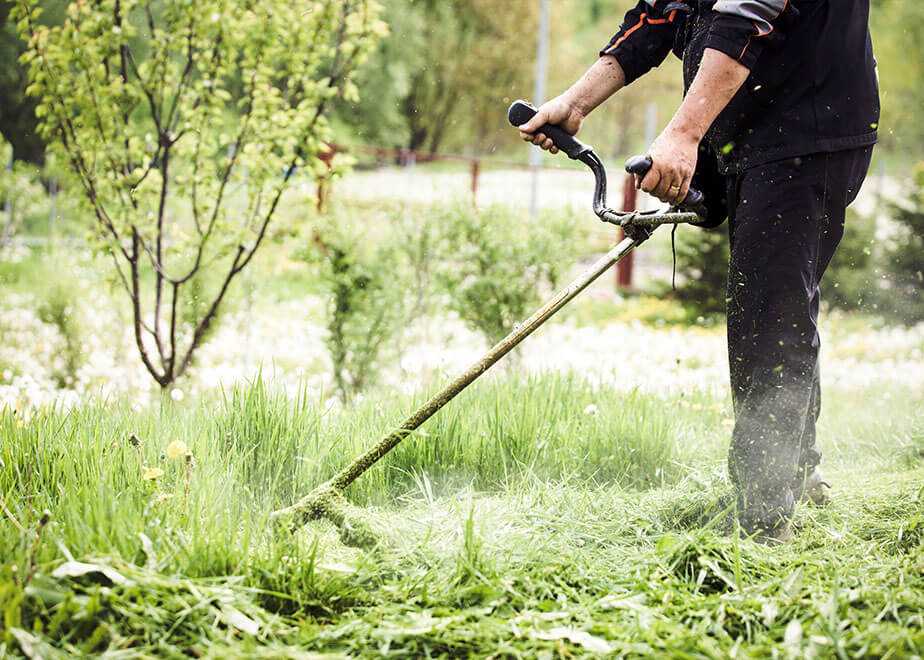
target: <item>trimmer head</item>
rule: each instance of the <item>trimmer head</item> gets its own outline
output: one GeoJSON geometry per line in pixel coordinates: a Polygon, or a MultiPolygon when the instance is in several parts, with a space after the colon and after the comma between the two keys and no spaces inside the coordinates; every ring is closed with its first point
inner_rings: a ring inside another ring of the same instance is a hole
{"type": "Polygon", "coordinates": [[[365,520],[362,512],[345,498],[340,490],[328,482],[324,484],[290,507],[273,512],[270,516],[271,520],[285,520],[293,517],[292,525],[295,529],[310,521],[317,520],[328,520],[337,527],[341,542],[345,545],[353,547],[368,548],[377,545],[380,540],[365,520]]]}

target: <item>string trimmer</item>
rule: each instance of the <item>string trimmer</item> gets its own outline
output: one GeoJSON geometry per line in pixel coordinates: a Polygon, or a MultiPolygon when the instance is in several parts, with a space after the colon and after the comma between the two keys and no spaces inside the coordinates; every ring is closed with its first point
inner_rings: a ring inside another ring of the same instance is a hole
{"type": "MultiPolygon", "coordinates": [[[[549,137],[558,148],[572,159],[585,163],[593,172],[595,179],[593,210],[599,220],[622,227],[625,237],[538,310],[416,411],[397,428],[348,465],[334,477],[293,505],[270,514],[273,520],[295,515],[303,522],[314,519],[328,519],[339,528],[342,542],[349,545],[366,546],[376,544],[377,538],[343,495],[346,488],[478,378],[636,247],[648,239],[659,225],[702,224],[706,215],[702,193],[691,189],[682,206],[663,211],[643,212],[618,212],[606,207],[607,176],[603,164],[591,147],[581,142],[557,126],[546,125],[538,131],[549,137]]],[[[517,101],[509,108],[508,119],[515,127],[524,124],[536,114],[535,108],[523,101],[517,101]]],[[[627,160],[626,171],[643,177],[653,164],[649,157],[639,156],[627,160]]]]}

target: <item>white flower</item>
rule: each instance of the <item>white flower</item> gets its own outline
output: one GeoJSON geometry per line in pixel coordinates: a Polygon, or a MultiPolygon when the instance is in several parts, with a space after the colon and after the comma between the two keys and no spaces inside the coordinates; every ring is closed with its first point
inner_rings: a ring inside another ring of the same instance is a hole
{"type": "Polygon", "coordinates": [[[170,393],[171,400],[178,402],[184,400],[184,395],[183,391],[178,388],[173,388],[170,393]]]}

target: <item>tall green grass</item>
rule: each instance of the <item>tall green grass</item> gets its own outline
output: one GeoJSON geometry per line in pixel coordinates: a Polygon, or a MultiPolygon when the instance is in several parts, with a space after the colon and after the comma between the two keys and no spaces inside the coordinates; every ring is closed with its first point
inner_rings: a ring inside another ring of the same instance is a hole
{"type": "Polygon", "coordinates": [[[405,655],[594,653],[604,642],[612,653],[723,656],[736,648],[748,655],[808,653],[905,657],[922,642],[920,610],[924,607],[921,410],[916,392],[889,392],[889,406],[859,408],[856,396],[829,395],[821,438],[835,475],[836,505],[827,511],[800,511],[798,542],[775,553],[716,533],[703,519],[726,487],[720,475],[728,428],[728,403],[705,396],[666,398],[594,388],[576,377],[550,375],[522,380],[502,377],[474,387],[353,486],[347,495],[363,506],[387,543],[373,554],[344,549],[324,523],[298,533],[269,523],[268,513],[319,484],[394,425],[425,396],[380,395],[345,410],[326,408],[305,392],[290,398],[259,382],[215,398],[136,411],[116,400],[67,411],[43,410],[26,421],[7,411],[0,416],[0,617],[0,656],[31,646],[42,655],[118,652],[128,656],[298,657],[304,651],[405,655]],[[51,574],[70,558],[118,571],[124,584],[95,569],[71,578],[51,574]],[[186,443],[192,458],[167,455],[174,441],[186,443]]]}
{"type": "MultiPolygon", "coordinates": [[[[190,510],[198,513],[187,522],[230,534],[251,517],[261,521],[270,510],[289,503],[325,480],[402,420],[426,396],[383,395],[346,410],[329,409],[303,392],[292,398],[258,381],[219,397],[185,406],[165,400],[161,407],[137,413],[118,401],[87,405],[67,412],[41,410],[25,423],[11,412],[0,413],[2,435],[0,489],[9,507],[38,512],[49,508],[63,527],[77,532],[67,540],[85,551],[109,547],[121,552],[134,547],[144,518],[152,516],[185,521],[190,510]],[[166,451],[174,440],[188,445],[192,461],[168,458],[166,451]],[[145,470],[163,471],[163,476],[144,480],[145,470]]],[[[694,459],[718,455],[721,437],[712,431],[724,411],[720,403],[681,408],[676,400],[596,388],[569,376],[542,376],[519,382],[505,379],[490,381],[464,394],[353,486],[347,494],[358,503],[384,505],[411,489],[425,476],[438,494],[467,486],[486,491],[506,490],[525,475],[580,485],[602,484],[640,489],[677,481],[694,459]]]]}

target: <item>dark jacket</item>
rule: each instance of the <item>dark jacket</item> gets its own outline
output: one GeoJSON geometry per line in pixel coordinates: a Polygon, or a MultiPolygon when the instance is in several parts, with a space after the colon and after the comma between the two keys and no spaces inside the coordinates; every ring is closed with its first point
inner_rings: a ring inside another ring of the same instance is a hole
{"type": "Polygon", "coordinates": [[[772,161],[811,153],[828,152],[875,144],[880,110],[876,69],[868,25],[869,0],[687,0],[678,3],[667,0],[640,0],[601,54],[616,56],[629,83],[661,63],[671,51],[683,60],[685,89],[691,84],[706,48],[713,48],[737,60],[751,71],[749,78],[713,124],[705,139],[723,172],[732,172],[772,161]]]}

